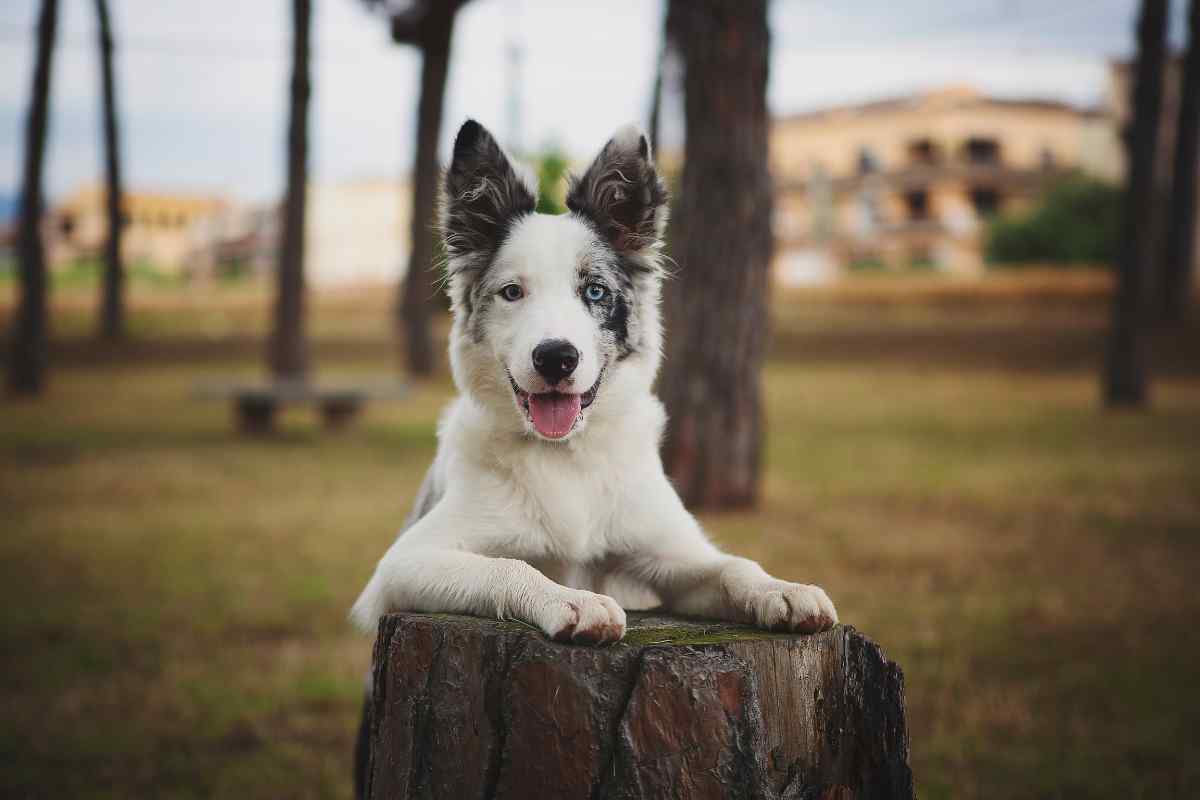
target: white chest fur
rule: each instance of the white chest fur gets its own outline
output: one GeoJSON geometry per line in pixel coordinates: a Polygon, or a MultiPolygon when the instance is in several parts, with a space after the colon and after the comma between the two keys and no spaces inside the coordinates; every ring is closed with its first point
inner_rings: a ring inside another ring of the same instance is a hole
{"type": "Polygon", "coordinates": [[[517,540],[525,553],[511,553],[515,557],[550,558],[578,565],[597,561],[607,557],[619,506],[626,489],[605,465],[595,463],[586,452],[545,445],[513,452],[504,460],[497,471],[498,482],[507,485],[514,520],[527,532],[517,540]]]}
{"type": "Polygon", "coordinates": [[[537,562],[562,562],[573,567],[594,567],[613,556],[623,537],[628,509],[649,489],[645,476],[660,468],[656,449],[662,416],[659,404],[647,396],[648,403],[631,403],[632,417],[641,423],[618,426],[593,425],[583,436],[561,445],[503,437],[475,435],[488,430],[487,426],[471,424],[474,411],[462,404],[448,415],[443,445],[448,451],[447,490],[459,495],[455,499],[486,519],[491,528],[488,536],[488,554],[537,562]]]}

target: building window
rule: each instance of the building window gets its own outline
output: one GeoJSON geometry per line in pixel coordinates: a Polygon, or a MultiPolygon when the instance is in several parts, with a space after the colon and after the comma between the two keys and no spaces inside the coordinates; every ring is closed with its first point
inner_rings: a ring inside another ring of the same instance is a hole
{"type": "Polygon", "coordinates": [[[965,157],[968,162],[974,164],[999,164],[1001,160],[1000,153],[1000,145],[995,139],[979,137],[972,137],[967,140],[964,147],[965,157]]]}
{"type": "Polygon", "coordinates": [[[917,165],[932,165],[940,162],[940,150],[937,144],[933,140],[926,138],[911,141],[908,148],[910,163],[917,165]]]}
{"type": "Polygon", "coordinates": [[[929,219],[929,200],[928,191],[924,189],[915,189],[905,193],[904,198],[909,221],[922,221],[929,219]]]}
{"type": "Polygon", "coordinates": [[[858,171],[859,175],[867,175],[877,173],[881,171],[881,163],[876,153],[870,147],[862,146],[859,151],[858,162],[858,171]]]}
{"type": "Polygon", "coordinates": [[[969,190],[970,201],[978,218],[986,218],[994,216],[1001,211],[1002,198],[998,191],[989,187],[976,187],[969,190]]]}
{"type": "Polygon", "coordinates": [[[1056,169],[1056,157],[1053,149],[1047,146],[1042,148],[1040,154],[1040,162],[1042,170],[1050,171],[1056,169]]]}

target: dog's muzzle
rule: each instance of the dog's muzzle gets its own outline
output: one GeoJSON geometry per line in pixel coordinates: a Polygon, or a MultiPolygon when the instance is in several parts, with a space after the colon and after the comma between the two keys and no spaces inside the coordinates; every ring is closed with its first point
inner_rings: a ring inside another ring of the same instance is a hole
{"type": "Polygon", "coordinates": [[[540,393],[532,393],[522,390],[510,373],[508,377],[518,403],[537,432],[547,439],[561,439],[568,435],[575,427],[583,411],[593,403],[604,375],[603,368],[595,382],[588,390],[580,394],[553,391],[540,393]]]}

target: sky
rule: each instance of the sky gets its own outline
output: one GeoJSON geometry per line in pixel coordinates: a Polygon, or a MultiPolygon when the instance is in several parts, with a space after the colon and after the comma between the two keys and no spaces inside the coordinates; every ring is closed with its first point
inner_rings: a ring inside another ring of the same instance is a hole
{"type": "MultiPolygon", "coordinates": [[[[772,113],[783,114],[962,83],[999,95],[1044,97],[1092,106],[1103,99],[1108,59],[1132,53],[1136,0],[819,0],[773,0],[770,13],[772,44],[769,102],[772,113]]],[[[117,46],[117,72],[126,183],[132,189],[218,192],[257,202],[276,198],[283,190],[291,2],[282,0],[111,0],[117,46]]],[[[470,115],[487,126],[511,149],[528,151],[556,145],[575,159],[589,158],[618,126],[646,119],[665,10],[661,0],[473,0],[460,14],[454,40],[441,143],[446,153],[459,123],[470,115]],[[514,74],[509,55],[515,45],[524,55],[514,74]],[[511,83],[517,85],[517,124],[511,113],[511,83]]],[[[410,167],[420,61],[415,49],[390,43],[386,22],[358,0],[314,0],[314,92],[310,120],[310,178],[320,182],[402,175],[410,167]]],[[[54,199],[101,175],[98,68],[91,0],[61,0],[58,46],[53,71],[47,190],[54,199]]],[[[38,0],[0,0],[0,194],[18,186],[33,59],[38,0]]],[[[1182,44],[1184,2],[1173,3],[1172,42],[1182,44]]]]}

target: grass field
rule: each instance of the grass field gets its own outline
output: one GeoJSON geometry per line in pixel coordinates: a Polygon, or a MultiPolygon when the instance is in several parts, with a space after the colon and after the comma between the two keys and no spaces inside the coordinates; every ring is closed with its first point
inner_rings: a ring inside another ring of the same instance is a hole
{"type": "MultiPolygon", "coordinates": [[[[766,373],[770,428],[765,498],[760,512],[709,515],[704,520],[722,544],[779,574],[824,584],[845,620],[875,638],[905,670],[914,768],[922,798],[1183,797],[1200,792],[1200,594],[1200,376],[1178,369],[1157,383],[1150,414],[1104,413],[1097,404],[1095,298],[1033,304],[1022,293],[990,303],[913,302],[809,295],[780,298],[775,354],[766,373]],[[1049,333],[1091,347],[1058,355],[1049,333]],[[911,351],[890,344],[888,319],[911,351]]],[[[433,419],[451,390],[444,378],[423,386],[404,404],[371,408],[359,427],[327,435],[303,411],[290,415],[274,440],[247,440],[233,435],[227,408],[190,399],[196,381],[257,371],[257,350],[240,351],[239,337],[259,334],[262,314],[250,299],[197,302],[168,296],[138,304],[134,329],[185,339],[208,336],[234,343],[182,364],[163,357],[89,364],[86,349],[71,351],[43,401],[3,404],[0,419],[0,681],[0,780],[8,797],[348,797],[349,755],[370,643],[347,628],[345,611],[393,534],[433,453],[433,419]]],[[[320,335],[366,343],[385,324],[385,301],[364,301],[373,311],[354,315],[355,300],[318,303],[320,335]]],[[[390,368],[386,347],[363,347],[358,358],[352,345],[322,374],[375,375],[390,368]]],[[[86,330],[85,301],[66,297],[57,309],[62,331],[86,330]]]]}

